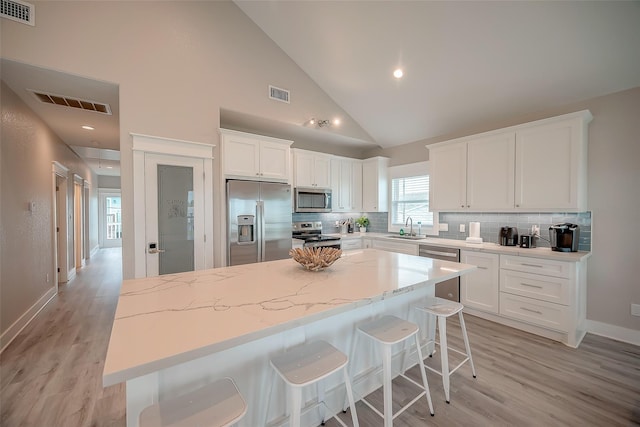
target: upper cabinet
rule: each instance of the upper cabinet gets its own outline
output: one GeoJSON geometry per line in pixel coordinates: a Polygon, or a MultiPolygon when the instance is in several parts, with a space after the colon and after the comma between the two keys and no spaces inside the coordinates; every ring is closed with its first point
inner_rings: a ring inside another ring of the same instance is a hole
{"type": "Polygon", "coordinates": [[[222,144],[222,159],[224,175],[228,177],[237,177],[255,180],[263,180],[281,182],[289,182],[290,176],[290,147],[293,141],[284,140],[225,129],[220,129],[222,144]]]}
{"type": "Polygon", "coordinates": [[[431,165],[431,189],[430,200],[434,210],[441,211],[528,211],[532,212],[555,211],[586,211],[587,126],[592,117],[588,110],[553,118],[427,146],[431,165]]]}
{"type": "Polygon", "coordinates": [[[362,210],[362,161],[355,159],[340,157],[333,157],[331,160],[331,185],[333,196],[333,206],[332,210],[335,212],[353,212],[362,210]]]}
{"type": "Polygon", "coordinates": [[[367,212],[388,212],[388,158],[378,157],[373,158],[362,161],[362,211],[367,212]]]}
{"type": "Polygon", "coordinates": [[[293,149],[294,167],[294,187],[306,187],[331,188],[331,157],[330,155],[297,149],[293,149]]]}

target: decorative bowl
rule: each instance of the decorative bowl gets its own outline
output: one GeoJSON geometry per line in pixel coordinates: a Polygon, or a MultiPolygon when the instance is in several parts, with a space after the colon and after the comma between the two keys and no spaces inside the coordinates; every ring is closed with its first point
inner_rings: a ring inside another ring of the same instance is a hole
{"type": "Polygon", "coordinates": [[[322,247],[318,248],[299,248],[291,249],[289,253],[292,258],[308,270],[315,271],[319,271],[333,264],[342,254],[342,250],[328,247],[322,247]]]}

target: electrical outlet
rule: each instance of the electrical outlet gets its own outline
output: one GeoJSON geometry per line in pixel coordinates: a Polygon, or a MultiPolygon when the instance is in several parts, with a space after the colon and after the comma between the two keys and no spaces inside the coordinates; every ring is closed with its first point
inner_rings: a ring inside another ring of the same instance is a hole
{"type": "Polygon", "coordinates": [[[449,230],[448,223],[439,223],[439,231],[443,231],[447,232],[449,230]]]}
{"type": "Polygon", "coordinates": [[[631,315],[636,316],[640,316],[640,304],[631,304],[631,315]]]}
{"type": "Polygon", "coordinates": [[[462,233],[466,232],[466,225],[464,224],[460,224],[459,227],[459,232],[462,233]]]}
{"type": "Polygon", "coordinates": [[[46,283],[49,283],[49,275],[47,272],[46,277],[46,283]]]}

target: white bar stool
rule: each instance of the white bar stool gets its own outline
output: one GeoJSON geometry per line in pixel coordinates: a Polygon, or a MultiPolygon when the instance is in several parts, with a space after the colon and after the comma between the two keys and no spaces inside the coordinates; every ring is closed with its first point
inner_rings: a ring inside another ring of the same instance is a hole
{"type": "Polygon", "coordinates": [[[382,352],[384,411],[383,415],[363,397],[363,402],[384,419],[384,427],[393,427],[393,420],[408,408],[420,398],[426,395],[430,413],[433,417],[434,412],[420,346],[418,336],[419,329],[417,325],[394,316],[386,315],[372,322],[358,326],[358,330],[371,338],[380,344],[382,352]],[[392,346],[411,337],[415,337],[422,380],[423,384],[419,384],[404,375],[404,371],[398,374],[424,390],[410,402],[404,406],[394,415],[392,411],[392,374],[391,370],[392,356],[392,346]]]}
{"type": "Polygon", "coordinates": [[[433,342],[440,346],[441,358],[441,372],[427,365],[426,368],[442,376],[446,402],[450,404],[450,375],[452,374],[465,363],[469,361],[471,367],[473,378],[477,378],[471,354],[469,342],[463,317],[463,305],[457,302],[435,297],[428,300],[425,305],[418,306],[416,309],[436,318],[439,331],[439,342],[430,339],[426,344],[433,342]],[[465,356],[465,359],[461,362],[452,370],[449,369],[448,352],[446,329],[446,318],[459,313],[459,319],[465,346],[466,353],[453,348],[451,350],[465,356]]]}
{"type": "Polygon", "coordinates": [[[247,405],[231,378],[224,378],[191,392],[147,407],[139,415],[139,427],[191,427],[195,426],[222,427],[230,426],[241,419],[247,413],[247,405]]]}
{"type": "MultiPolygon", "coordinates": [[[[347,370],[348,357],[326,341],[318,341],[299,346],[271,359],[270,363],[274,369],[286,383],[290,392],[290,427],[300,427],[302,391],[303,387],[314,383],[318,383],[318,401],[322,402],[324,398],[324,390],[319,387],[319,381],[342,369],[354,427],[359,427],[353,394],[347,370]]],[[[323,406],[322,418],[322,425],[325,421],[323,406]]],[[[336,421],[345,426],[339,418],[335,417],[336,421]]],[[[268,400],[270,405],[271,392],[268,400]]]]}

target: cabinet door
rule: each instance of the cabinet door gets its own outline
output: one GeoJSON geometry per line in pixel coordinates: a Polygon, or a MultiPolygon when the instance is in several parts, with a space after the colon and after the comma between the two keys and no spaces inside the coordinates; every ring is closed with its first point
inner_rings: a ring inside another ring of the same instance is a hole
{"type": "Polygon", "coordinates": [[[223,137],[224,151],[224,175],[249,177],[254,178],[259,178],[260,168],[260,145],[259,141],[234,135],[226,135],[223,137]]]}
{"type": "Polygon", "coordinates": [[[471,273],[461,276],[461,303],[468,307],[483,311],[497,314],[499,310],[499,254],[483,253],[463,250],[461,253],[461,263],[476,265],[478,269],[471,273]]]}
{"type": "Polygon", "coordinates": [[[330,157],[326,156],[316,156],[314,160],[314,186],[321,188],[331,188],[331,172],[330,157]]]}
{"type": "Polygon", "coordinates": [[[516,207],[522,209],[551,209],[555,211],[570,210],[579,210],[585,206],[579,206],[578,197],[579,162],[584,153],[581,152],[580,137],[581,127],[574,121],[568,121],[534,127],[516,132],[516,174],[515,185],[516,207]]]}
{"type": "Polygon", "coordinates": [[[362,210],[366,212],[388,212],[388,199],[387,194],[388,190],[387,173],[387,165],[388,159],[384,158],[374,158],[374,159],[362,161],[362,210]]]}
{"type": "Polygon", "coordinates": [[[260,177],[276,180],[289,181],[290,149],[288,145],[264,141],[260,145],[260,177]]]}
{"type": "Polygon", "coordinates": [[[467,142],[447,145],[435,148],[429,150],[429,156],[431,172],[430,175],[430,203],[432,210],[458,210],[466,209],[466,174],[467,142]]]}
{"type": "Polygon", "coordinates": [[[340,161],[340,199],[339,204],[344,207],[347,211],[351,211],[353,207],[352,200],[352,161],[344,159],[340,161]]]}
{"type": "Polygon", "coordinates": [[[314,166],[314,156],[309,154],[296,151],[294,155],[294,185],[297,187],[310,187],[314,186],[313,172],[314,166]]]}
{"type": "Polygon", "coordinates": [[[480,210],[487,211],[513,210],[514,206],[514,194],[515,132],[508,133],[467,141],[467,145],[466,207],[474,211],[480,210]]]}
{"type": "Polygon", "coordinates": [[[362,185],[363,181],[362,172],[362,162],[354,159],[351,163],[352,181],[351,179],[352,189],[351,197],[352,205],[352,211],[358,212],[363,210],[362,202],[362,185]]]}

